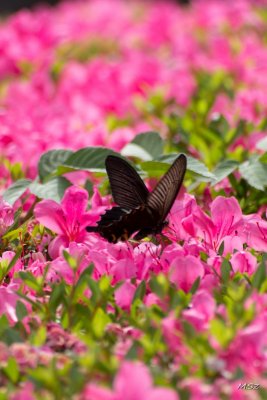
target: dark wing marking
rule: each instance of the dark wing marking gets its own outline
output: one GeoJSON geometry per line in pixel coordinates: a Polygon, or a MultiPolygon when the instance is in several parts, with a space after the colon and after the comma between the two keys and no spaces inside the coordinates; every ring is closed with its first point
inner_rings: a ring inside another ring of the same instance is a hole
{"type": "Polygon", "coordinates": [[[183,181],[186,169],[186,165],[187,163],[186,158],[182,153],[173,163],[172,165],[166,173],[161,179],[156,186],[152,193],[148,196],[147,204],[154,214],[158,216],[159,220],[158,221],[159,224],[164,221],[172,206],[174,201],[177,196],[183,181]]]}
{"type": "Polygon", "coordinates": [[[106,159],[105,163],[107,172],[109,178],[111,189],[114,200],[120,207],[128,209],[132,209],[137,207],[142,204],[146,203],[149,193],[149,192],[144,183],[134,168],[128,163],[124,160],[118,157],[110,155],[106,159]]]}

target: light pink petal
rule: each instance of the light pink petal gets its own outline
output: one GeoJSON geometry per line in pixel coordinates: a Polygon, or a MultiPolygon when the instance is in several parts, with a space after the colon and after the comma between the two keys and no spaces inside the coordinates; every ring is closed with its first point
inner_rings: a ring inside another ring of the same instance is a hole
{"type": "MultiPolygon", "coordinates": [[[[223,256],[226,256],[227,254],[231,254],[236,250],[242,251],[243,249],[244,240],[242,237],[238,236],[236,236],[228,235],[223,238],[224,246],[223,256]]],[[[217,246],[220,246],[220,242],[219,245],[217,246]]]]}
{"type": "Polygon", "coordinates": [[[196,238],[200,238],[204,240],[208,244],[213,247],[216,235],[216,229],[212,221],[208,215],[207,215],[198,207],[192,214],[182,220],[182,224],[185,230],[192,236],[196,238]]]}
{"type": "Polygon", "coordinates": [[[255,256],[248,252],[240,251],[242,252],[237,252],[231,256],[230,262],[234,271],[234,272],[247,273],[250,275],[254,273],[257,267],[257,260],[255,256]]]}
{"type": "Polygon", "coordinates": [[[51,241],[48,247],[48,252],[51,258],[53,259],[57,258],[60,254],[62,249],[68,248],[69,244],[69,241],[67,237],[65,236],[59,236],[57,237],[51,241]]]}
{"type": "Polygon", "coordinates": [[[124,279],[130,279],[136,277],[137,269],[132,259],[125,259],[117,262],[111,267],[110,272],[113,276],[114,278],[114,282],[117,282],[124,279]]]}
{"type": "Polygon", "coordinates": [[[33,400],[36,398],[34,392],[34,386],[32,382],[23,382],[21,388],[20,386],[16,392],[10,396],[10,400],[33,400]]]}
{"type": "Polygon", "coordinates": [[[211,213],[212,219],[217,229],[217,239],[219,242],[219,238],[222,238],[227,235],[234,233],[242,226],[242,212],[238,202],[235,197],[227,198],[219,196],[212,202],[211,209],[211,213]]]}
{"type": "Polygon", "coordinates": [[[183,311],[183,315],[196,329],[201,330],[206,329],[208,323],[214,316],[216,308],[216,303],[213,297],[205,290],[200,290],[194,295],[192,303],[192,307],[183,311]]]}
{"type": "Polygon", "coordinates": [[[16,293],[12,289],[9,284],[9,288],[4,286],[0,287],[0,316],[4,314],[7,316],[11,324],[13,325],[13,323],[17,322],[16,307],[16,303],[19,298],[18,297],[16,293]]]}
{"type": "Polygon", "coordinates": [[[123,362],[114,382],[114,390],[116,394],[116,400],[147,400],[147,395],[152,387],[152,380],[148,368],[140,362],[134,362],[127,361],[123,362]]]}
{"type": "Polygon", "coordinates": [[[56,282],[59,280],[63,280],[68,284],[70,285],[74,283],[74,273],[72,269],[68,264],[64,258],[60,257],[58,257],[50,263],[47,275],[46,277],[49,282],[56,282]]]}
{"type": "Polygon", "coordinates": [[[178,400],[178,396],[175,392],[175,391],[169,388],[155,388],[151,390],[147,397],[147,400],[178,400]]]}
{"type": "Polygon", "coordinates": [[[179,288],[185,291],[189,291],[195,281],[198,277],[202,278],[204,275],[204,268],[200,260],[190,255],[188,255],[183,257],[179,256],[172,262],[170,269],[170,280],[179,288]]]}
{"type": "Polygon", "coordinates": [[[83,392],[82,397],[78,398],[80,400],[115,400],[114,396],[110,390],[103,387],[97,386],[94,384],[88,384],[85,388],[83,392]]]}
{"type": "Polygon", "coordinates": [[[267,222],[258,216],[258,215],[255,214],[253,215],[244,216],[244,228],[243,237],[246,243],[252,248],[258,251],[262,251],[266,252],[267,250],[267,222]]]}
{"type": "Polygon", "coordinates": [[[34,211],[37,221],[49,229],[58,234],[64,234],[66,231],[66,218],[64,214],[61,206],[52,200],[43,200],[36,205],[34,211]]]}
{"type": "MultiPolygon", "coordinates": [[[[197,208],[196,200],[192,196],[185,193],[182,198],[175,201],[168,218],[169,222],[168,227],[169,225],[168,234],[171,235],[177,242],[177,238],[182,239],[187,239],[189,235],[189,231],[184,229],[183,224],[182,226],[182,221],[192,215],[197,208]]],[[[192,226],[189,230],[192,231],[192,226]]]]}
{"type": "Polygon", "coordinates": [[[129,310],[131,305],[136,288],[133,284],[128,281],[125,281],[115,292],[115,300],[117,305],[123,309],[128,310],[129,310]]]}

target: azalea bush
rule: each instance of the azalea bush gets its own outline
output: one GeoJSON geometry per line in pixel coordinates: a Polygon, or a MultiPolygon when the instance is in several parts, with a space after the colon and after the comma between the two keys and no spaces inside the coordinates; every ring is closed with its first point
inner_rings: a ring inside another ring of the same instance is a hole
{"type": "Polygon", "coordinates": [[[1,21],[0,32],[0,293],[0,399],[83,399],[93,400],[264,399],[267,395],[267,254],[267,133],[267,92],[266,1],[241,0],[233,2],[214,0],[208,1],[194,0],[186,7],[170,1],[154,2],[125,2],[117,0],[63,2],[55,8],[40,6],[31,11],[21,11],[1,21]],[[94,226],[105,211],[114,205],[105,168],[105,158],[111,154],[124,157],[135,167],[150,191],[180,153],[186,154],[188,166],[183,186],[168,216],[168,224],[161,235],[137,241],[109,243],[98,234],[86,232],[86,226],[94,226]]]}

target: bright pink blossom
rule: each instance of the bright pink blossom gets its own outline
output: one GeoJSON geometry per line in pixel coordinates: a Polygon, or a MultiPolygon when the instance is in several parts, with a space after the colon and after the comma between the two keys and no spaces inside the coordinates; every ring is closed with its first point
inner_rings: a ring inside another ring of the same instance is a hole
{"type": "Polygon", "coordinates": [[[80,243],[84,241],[86,234],[85,227],[91,224],[92,220],[90,213],[86,211],[88,203],[88,194],[86,190],[72,186],[66,190],[66,191],[60,205],[52,200],[44,200],[37,204],[35,208],[35,214],[37,221],[59,235],[49,244],[49,252],[52,258],[58,256],[60,249],[68,247],[70,242],[76,242],[80,243]]]}
{"type": "Polygon", "coordinates": [[[256,271],[257,265],[257,261],[256,257],[251,254],[252,253],[241,251],[243,252],[238,252],[234,253],[230,259],[230,261],[232,268],[234,272],[247,273],[251,275],[256,271]]]}
{"type": "Polygon", "coordinates": [[[136,290],[136,287],[131,283],[127,280],[116,290],[115,295],[115,300],[117,305],[123,309],[129,310],[132,303],[133,297],[136,290]]]}
{"type": "Polygon", "coordinates": [[[5,201],[4,201],[2,197],[0,197],[0,236],[4,234],[4,233],[10,225],[12,225],[14,221],[14,211],[12,207],[5,201]]]}
{"type": "Polygon", "coordinates": [[[207,329],[210,320],[214,317],[216,308],[216,303],[212,295],[205,290],[199,290],[194,296],[190,308],[183,311],[183,317],[193,325],[198,331],[207,329]]]}
{"type": "Polygon", "coordinates": [[[178,288],[188,292],[197,278],[202,278],[204,275],[204,268],[200,260],[190,255],[182,257],[178,257],[174,259],[170,267],[170,279],[178,288]]]}
{"type": "MultiPolygon", "coordinates": [[[[207,247],[211,249],[218,250],[222,241],[228,241],[239,234],[242,233],[244,224],[241,209],[237,201],[234,197],[226,198],[219,196],[211,203],[211,218],[198,207],[194,210],[192,214],[186,217],[181,221],[184,228],[191,236],[201,238],[207,247]]],[[[223,254],[226,254],[225,250],[223,254]]]]}
{"type": "Polygon", "coordinates": [[[148,368],[140,362],[136,362],[124,361],[121,366],[120,369],[115,378],[113,388],[113,392],[107,389],[98,387],[96,385],[92,384],[87,385],[83,395],[83,399],[98,400],[159,400],[163,399],[170,400],[178,400],[178,397],[172,389],[160,387],[154,387],[148,368]]]}

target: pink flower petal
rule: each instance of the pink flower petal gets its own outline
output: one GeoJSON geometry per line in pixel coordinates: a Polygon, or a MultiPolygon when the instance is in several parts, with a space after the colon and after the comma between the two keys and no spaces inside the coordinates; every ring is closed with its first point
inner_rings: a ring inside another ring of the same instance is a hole
{"type": "Polygon", "coordinates": [[[52,200],[43,200],[36,205],[34,211],[37,221],[54,232],[58,234],[64,234],[66,230],[66,218],[63,212],[62,208],[59,204],[52,200]]]}
{"type": "Polygon", "coordinates": [[[177,287],[185,291],[189,291],[195,281],[198,277],[202,278],[204,275],[204,268],[200,260],[190,255],[188,255],[183,257],[179,256],[172,262],[170,269],[170,280],[177,285],[177,287]]]}

